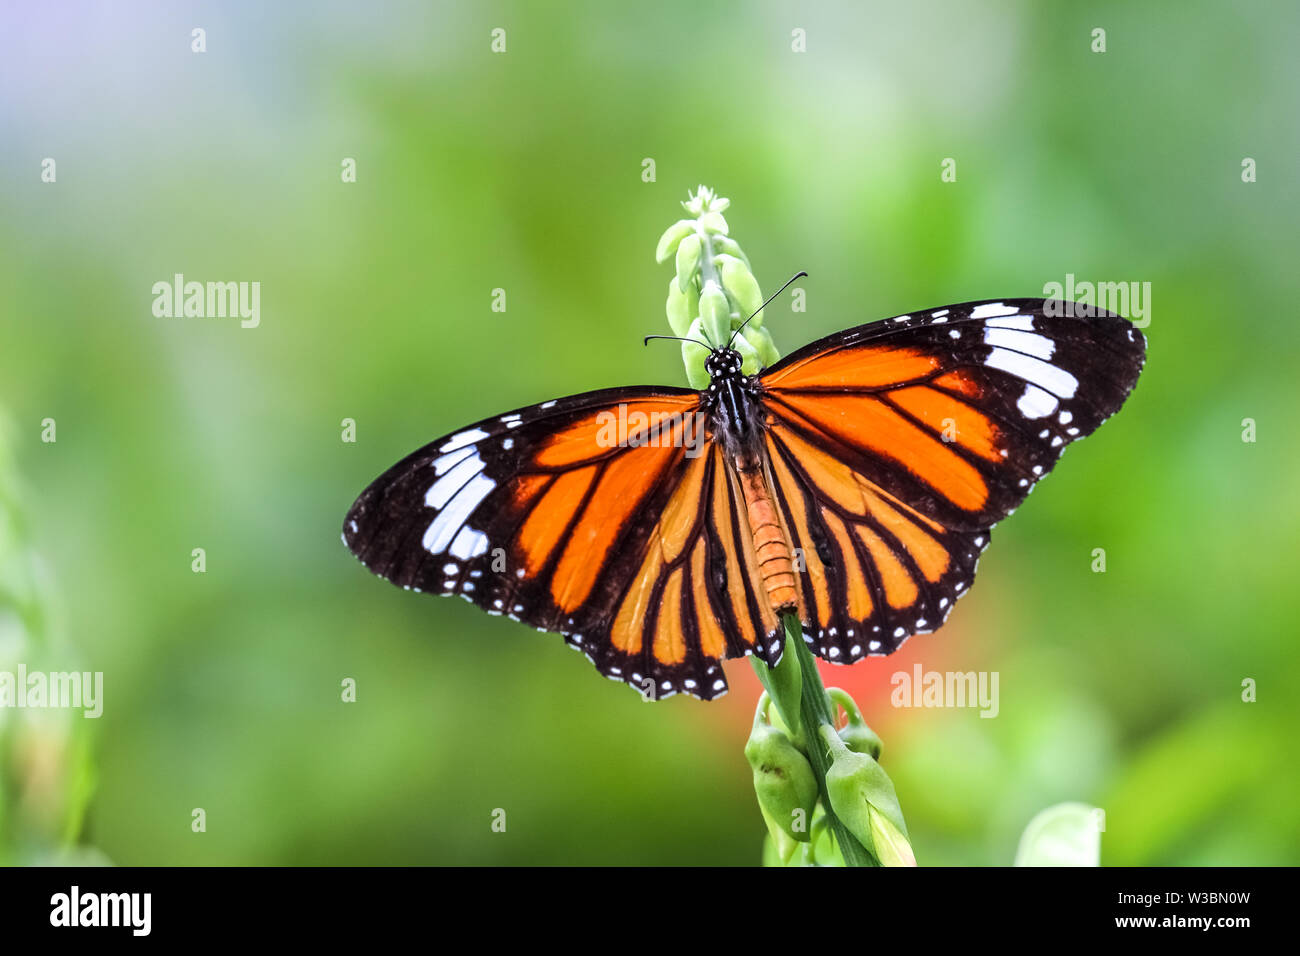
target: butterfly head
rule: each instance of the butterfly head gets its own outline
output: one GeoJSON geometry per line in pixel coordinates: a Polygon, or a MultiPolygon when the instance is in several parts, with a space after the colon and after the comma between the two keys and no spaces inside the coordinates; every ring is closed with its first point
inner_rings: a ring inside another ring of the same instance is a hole
{"type": "Polygon", "coordinates": [[[705,363],[705,369],[711,379],[715,383],[721,379],[740,377],[743,360],[739,352],[733,349],[724,347],[711,352],[705,363]]]}

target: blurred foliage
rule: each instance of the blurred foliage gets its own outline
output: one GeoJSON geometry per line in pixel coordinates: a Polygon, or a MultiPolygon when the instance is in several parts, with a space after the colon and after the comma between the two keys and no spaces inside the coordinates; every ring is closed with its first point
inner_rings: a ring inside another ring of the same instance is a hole
{"type": "Polygon", "coordinates": [[[21,664],[30,672],[53,669],[75,669],[76,655],[62,634],[48,580],[27,540],[19,502],[21,494],[12,458],[12,425],[0,408],[0,672],[12,676],[13,685],[0,695],[6,706],[0,707],[0,865],[102,862],[99,853],[78,846],[85,810],[94,788],[94,770],[91,755],[91,724],[81,716],[83,711],[17,708],[18,699],[27,700],[21,664]]]}
{"type": "MultiPolygon", "coordinates": [[[[1153,283],[1149,365],[1123,413],[1075,450],[996,536],[973,591],[940,634],[915,639],[893,657],[827,672],[889,743],[887,759],[920,864],[1011,863],[1022,830],[1043,807],[1075,800],[1104,809],[1103,864],[1300,863],[1295,554],[1300,518],[1295,250],[1295,6],[1022,3],[689,5],[384,4],[381,13],[349,4],[6,5],[0,20],[0,402],[9,408],[27,532],[4,558],[50,567],[64,645],[7,622],[4,640],[50,666],[104,671],[106,712],[93,726],[96,781],[83,837],[119,863],[757,863],[762,830],[741,751],[759,689],[745,664],[728,668],[734,691],[724,702],[647,704],[548,637],[459,603],[405,594],[367,574],[338,543],[342,514],[366,483],[417,445],[489,414],[593,387],[682,380],[677,349],[639,344],[663,324],[664,277],[653,244],[689,187],[707,181],[735,201],[733,220],[764,289],[805,268],[808,312],[766,315],[781,351],[859,322],[969,299],[1036,294],[1064,277],[1153,283]],[[888,675],[920,663],[929,669],[1000,671],[1000,715],[891,708],[888,675]],[[194,280],[260,281],[262,323],[153,317],[151,287],[179,272],[194,280]],[[489,30],[507,28],[508,52],[491,54],[489,30]],[[207,29],[207,53],[189,51],[193,26],[207,29]],[[1259,680],[1258,703],[1240,702],[1244,678],[1259,680]],[[1258,183],[1241,182],[1242,157],[1258,161],[1258,183]],[[357,183],[339,181],[343,157],[357,159],[357,183]],[[39,441],[45,417],[58,420],[58,443],[39,441]],[[40,181],[42,158],[57,159],[57,183],[40,181]],[[939,181],[943,158],[957,159],[957,182],[939,181]],[[340,441],[342,419],[357,420],[358,442],[340,441]],[[507,289],[507,312],[490,311],[492,289],[507,289]],[[190,570],[194,547],[207,549],[207,573],[190,570]],[[1089,50],[1097,25],[1107,29],[1107,53],[1089,50]],[[791,52],[793,28],[807,30],[807,53],[791,52]],[[190,830],[193,808],[207,810],[207,833],[190,830]],[[1107,549],[1107,573],[1089,570],[1096,547],[1107,549]],[[357,680],[357,703],[340,700],[344,678],[357,680]],[[1241,441],[1244,418],[1257,422],[1258,442],[1241,441]]],[[[60,794],[38,804],[47,821],[17,823],[14,717],[5,714],[3,860],[30,860],[22,832],[47,849],[74,839],[86,765],[58,757],[60,794]]],[[[79,717],[38,751],[51,761],[89,738],[79,717]]]]}

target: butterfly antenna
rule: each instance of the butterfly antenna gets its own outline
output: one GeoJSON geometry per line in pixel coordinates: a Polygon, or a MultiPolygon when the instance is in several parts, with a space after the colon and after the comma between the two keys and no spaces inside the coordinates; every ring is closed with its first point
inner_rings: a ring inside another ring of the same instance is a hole
{"type": "Polygon", "coordinates": [[[697,339],[684,337],[656,334],[644,336],[643,345],[647,345],[650,340],[655,339],[678,340],[676,341],[690,342],[701,345],[711,352],[716,351],[713,347],[697,339]]]}
{"type": "Polygon", "coordinates": [[[770,302],[781,294],[790,285],[800,278],[809,275],[804,271],[800,271],[789,280],[779,289],[765,300],[763,304],[740,325],[732,334],[728,340],[727,347],[730,348],[731,344],[734,340],[735,336],[740,333],[747,324],[767,306],[770,302]]]}

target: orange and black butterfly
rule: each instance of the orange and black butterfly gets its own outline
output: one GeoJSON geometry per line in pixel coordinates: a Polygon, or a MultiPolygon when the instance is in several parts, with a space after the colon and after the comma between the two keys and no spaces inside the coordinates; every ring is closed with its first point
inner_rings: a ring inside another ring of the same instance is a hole
{"type": "Polygon", "coordinates": [[[562,635],[604,674],[660,699],[680,691],[708,700],[726,692],[721,660],[752,653],[773,665],[782,653],[781,613],[797,612],[812,651],[835,664],[893,652],[909,635],[936,630],[969,587],[993,525],[1013,512],[1070,443],[1090,433],[1122,406],[1144,364],[1145,339],[1127,320],[1106,312],[1074,318],[1067,303],[1025,299],[967,303],[864,325],[814,342],[754,376],[743,375],[737,351],[714,349],[706,363],[712,381],[704,392],[668,387],[618,387],[559,399],[493,417],[438,439],[389,469],[359,496],[344,521],[343,542],[371,571],[407,589],[463,597],[486,610],[562,635]]]}

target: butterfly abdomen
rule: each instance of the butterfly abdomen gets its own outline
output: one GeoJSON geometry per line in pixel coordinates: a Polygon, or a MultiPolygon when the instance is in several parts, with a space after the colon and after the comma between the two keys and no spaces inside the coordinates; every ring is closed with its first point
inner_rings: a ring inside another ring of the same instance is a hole
{"type": "Polygon", "coordinates": [[[779,521],[776,509],[766,482],[764,471],[757,460],[741,462],[737,469],[739,480],[746,508],[760,578],[771,609],[778,614],[797,608],[798,596],[790,546],[779,521]]]}

